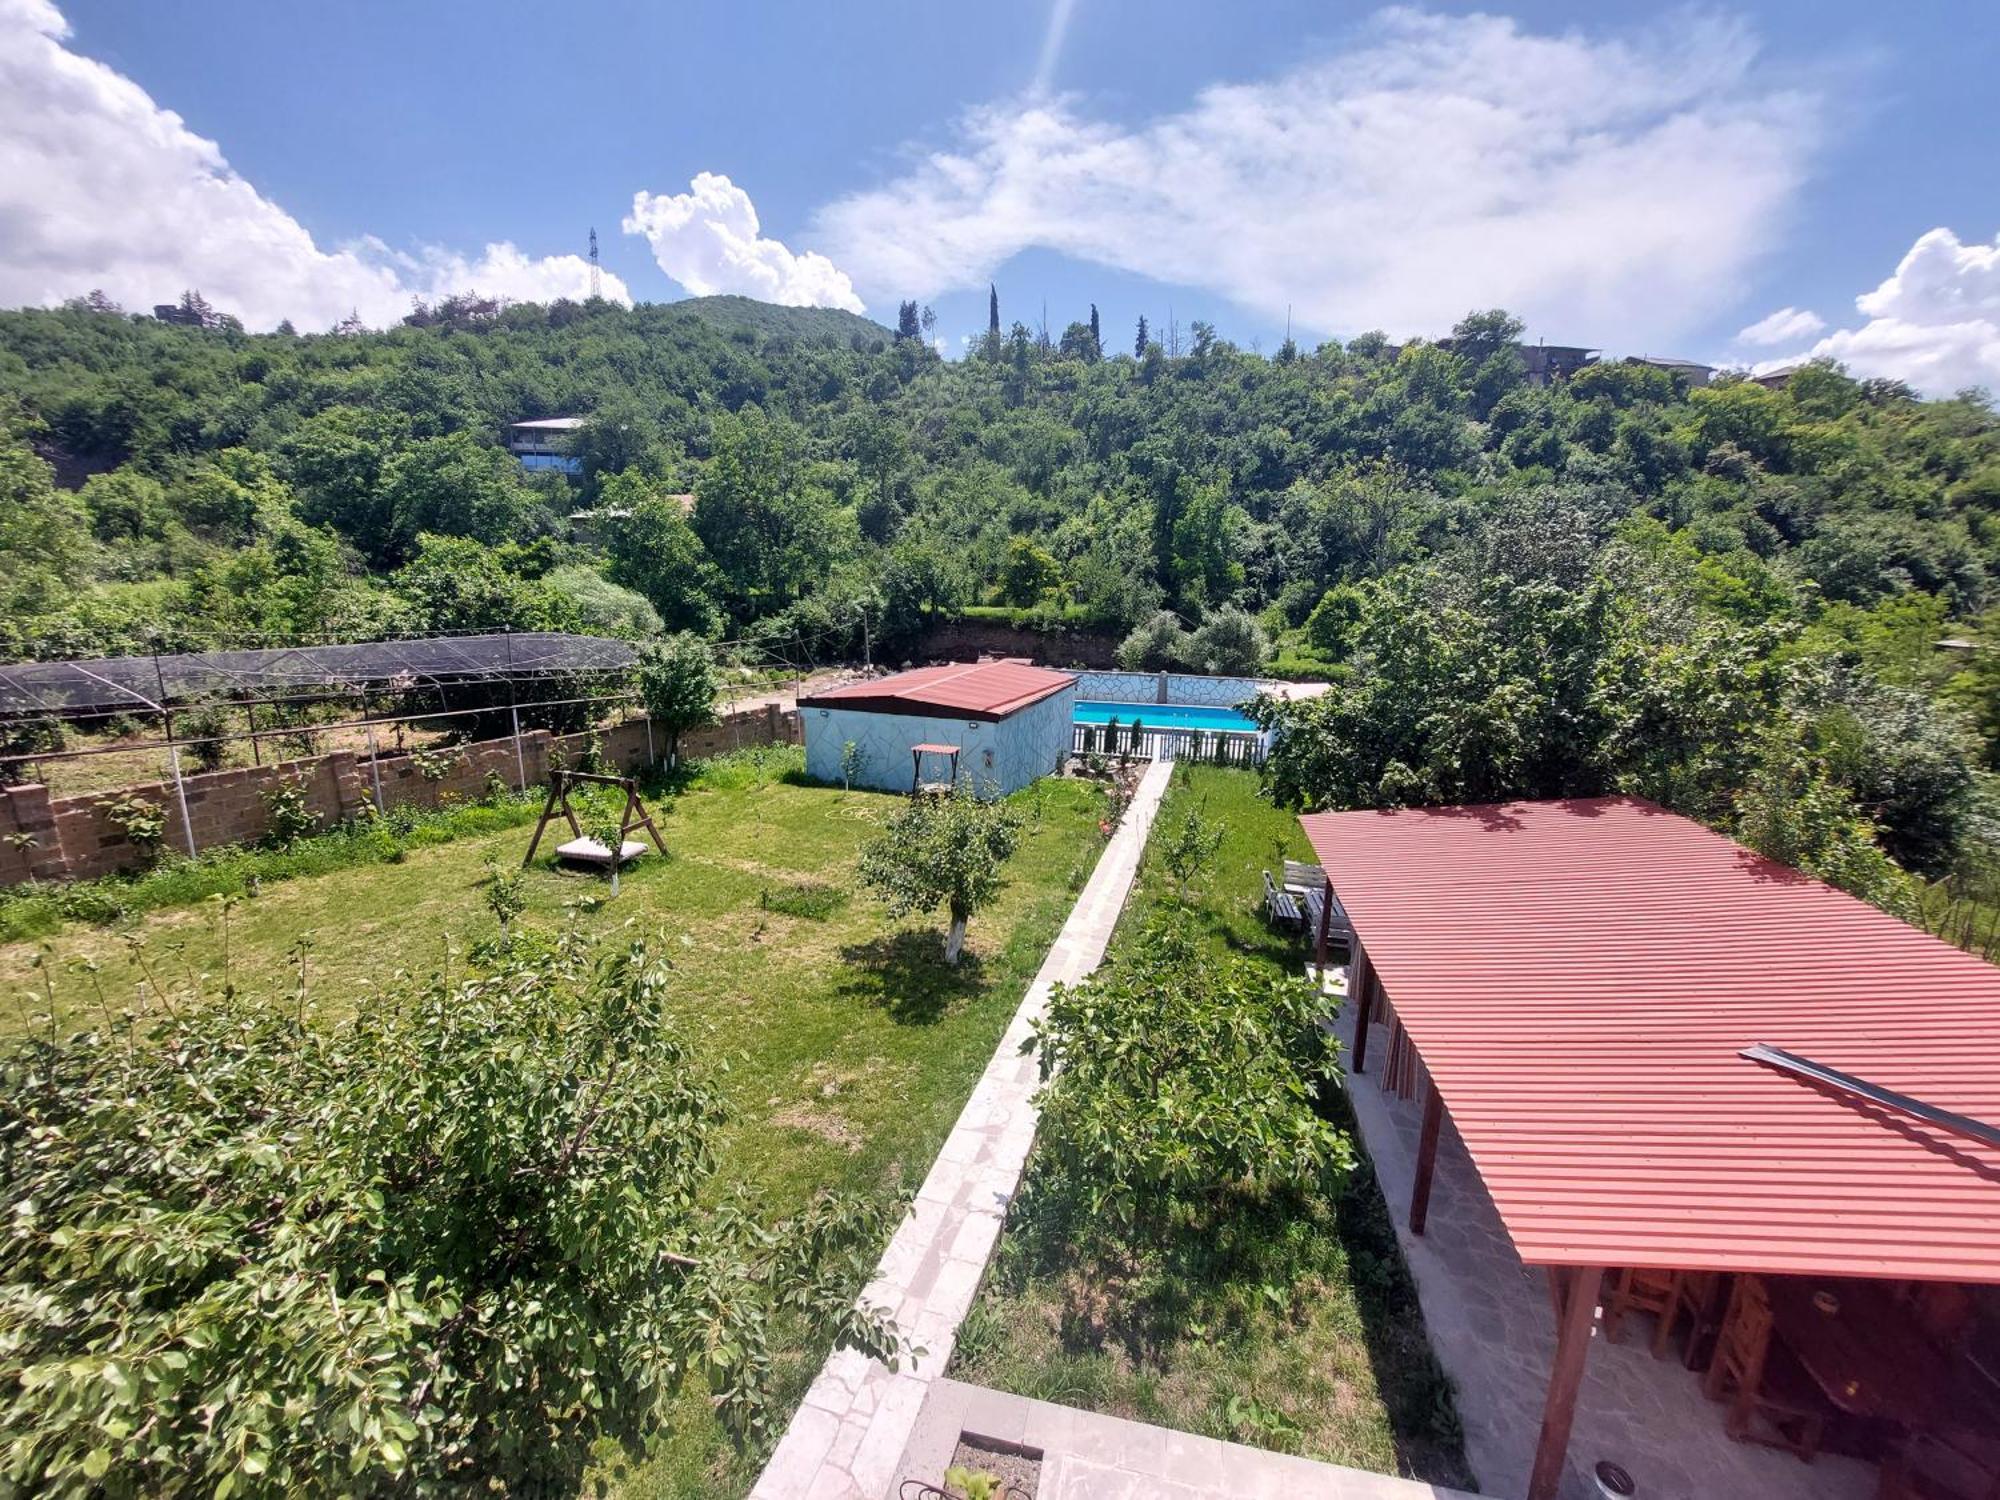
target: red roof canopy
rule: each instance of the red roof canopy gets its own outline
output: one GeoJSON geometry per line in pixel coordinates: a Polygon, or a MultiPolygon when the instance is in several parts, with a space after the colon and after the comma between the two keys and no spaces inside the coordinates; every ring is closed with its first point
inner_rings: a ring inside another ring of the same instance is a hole
{"type": "Polygon", "coordinates": [[[835,707],[896,714],[941,716],[996,721],[1075,684],[1073,674],[1036,667],[1023,660],[1009,659],[966,664],[957,663],[914,670],[877,680],[857,683],[800,698],[799,707],[835,707]]]}
{"type": "Polygon", "coordinates": [[[2000,1149],[1825,1085],[1807,1083],[1737,1055],[1761,1041],[1950,1112],[2000,1124],[2000,970],[1821,882],[1757,856],[1698,824],[1637,799],[1610,798],[1458,808],[1319,814],[1301,819],[1393,1007],[1422,1058],[1524,1262],[2000,1282],[2000,1149]]]}

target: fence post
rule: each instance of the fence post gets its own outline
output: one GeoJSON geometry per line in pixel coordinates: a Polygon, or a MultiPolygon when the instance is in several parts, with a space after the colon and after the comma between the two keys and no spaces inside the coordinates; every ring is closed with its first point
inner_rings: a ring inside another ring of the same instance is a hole
{"type": "Polygon", "coordinates": [[[377,815],[385,813],[379,771],[379,757],[374,723],[370,722],[367,726],[367,735],[374,803],[377,815]]]}
{"type": "Polygon", "coordinates": [[[198,852],[187,801],[181,769],[179,749],[171,740],[171,728],[169,728],[170,765],[188,854],[192,857],[198,852]]]}
{"type": "Polygon", "coordinates": [[[512,736],[517,764],[517,788],[525,790],[528,785],[525,769],[525,760],[522,747],[518,708],[510,705],[510,714],[512,726],[512,736]]]}

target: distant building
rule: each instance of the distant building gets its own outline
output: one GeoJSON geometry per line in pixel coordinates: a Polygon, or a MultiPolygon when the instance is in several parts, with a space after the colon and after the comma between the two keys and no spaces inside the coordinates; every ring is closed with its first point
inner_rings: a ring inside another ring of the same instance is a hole
{"type": "MultiPolygon", "coordinates": [[[[1529,383],[1544,387],[1555,381],[1568,379],[1580,370],[1596,362],[1597,350],[1588,347],[1516,343],[1512,347],[1521,360],[1529,383]]],[[[1437,347],[1460,354],[1456,339],[1444,338],[1435,341],[1437,347]]],[[[1399,349],[1391,353],[1391,359],[1400,353],[1399,349]]]]}
{"type": "Polygon", "coordinates": [[[1529,379],[1534,385],[1545,386],[1559,380],[1565,381],[1584,368],[1595,363],[1599,351],[1586,347],[1538,344],[1517,346],[1529,379]]]}
{"type": "Polygon", "coordinates": [[[1715,367],[1689,360],[1642,355],[1626,357],[1624,363],[1663,370],[1682,378],[1690,389],[1708,385],[1715,374],[1715,367]]]}
{"type": "Polygon", "coordinates": [[[517,422],[509,426],[506,446],[527,472],[552,471],[575,477],[582,472],[582,461],[568,453],[570,437],[586,424],[587,418],[571,416],[517,422]]]}
{"type": "Polygon", "coordinates": [[[1782,390],[1793,376],[1804,366],[1797,364],[1788,365],[1759,374],[1754,374],[1747,377],[1751,382],[1772,390],[1782,390]]]}

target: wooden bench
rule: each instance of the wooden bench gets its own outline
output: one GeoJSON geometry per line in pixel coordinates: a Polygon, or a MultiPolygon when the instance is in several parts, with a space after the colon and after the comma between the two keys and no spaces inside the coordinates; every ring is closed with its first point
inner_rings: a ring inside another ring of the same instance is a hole
{"type": "Polygon", "coordinates": [[[1275,883],[1270,872],[1263,871],[1264,898],[1264,908],[1267,921],[1279,927],[1296,928],[1301,927],[1304,920],[1298,900],[1290,892],[1283,889],[1275,883]]]}
{"type": "Polygon", "coordinates": [[[1318,891],[1324,888],[1327,879],[1322,866],[1287,859],[1283,861],[1282,883],[1285,888],[1295,892],[1318,891]]]}

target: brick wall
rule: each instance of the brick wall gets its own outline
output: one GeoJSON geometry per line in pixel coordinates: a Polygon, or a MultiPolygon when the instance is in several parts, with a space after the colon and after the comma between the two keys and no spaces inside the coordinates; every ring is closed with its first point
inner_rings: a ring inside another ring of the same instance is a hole
{"type": "MultiPolygon", "coordinates": [[[[440,779],[427,779],[412,755],[385,753],[372,763],[363,753],[339,752],[269,765],[187,775],[182,782],[196,850],[256,841],[268,830],[267,794],[282,783],[301,782],[310,808],[324,827],[352,819],[370,805],[436,807],[448,793],[457,801],[483,796],[490,772],[514,789],[546,782],[552,747],[561,738],[572,766],[584,753],[586,735],[555,736],[538,729],[520,736],[460,745],[440,779]]],[[[158,805],[166,816],[165,848],[184,854],[189,840],[173,785],[169,780],[76,797],[52,798],[43,785],[0,787],[0,886],[28,880],[87,879],[136,866],[141,855],[106,814],[104,805],[118,796],[134,796],[158,805]],[[19,848],[7,835],[32,834],[33,847],[19,848]]],[[[769,705],[729,715],[717,724],[683,737],[681,755],[692,759],[759,744],[800,742],[797,712],[769,705]]],[[[635,772],[666,754],[667,737],[640,717],[601,732],[602,760],[607,770],[635,772]]]]}

